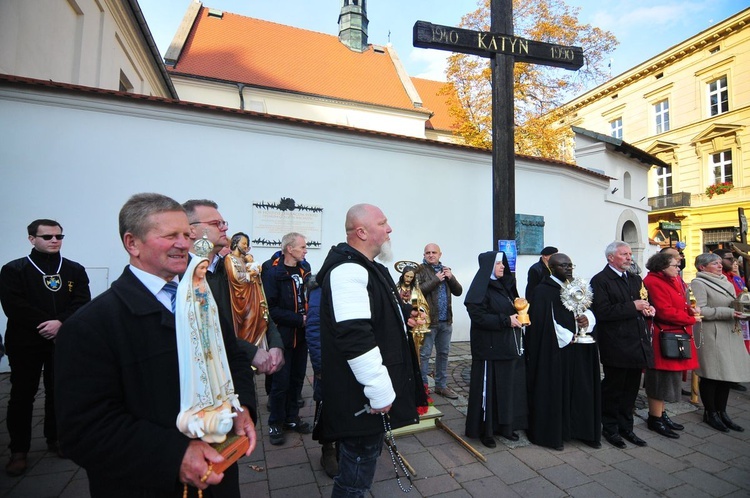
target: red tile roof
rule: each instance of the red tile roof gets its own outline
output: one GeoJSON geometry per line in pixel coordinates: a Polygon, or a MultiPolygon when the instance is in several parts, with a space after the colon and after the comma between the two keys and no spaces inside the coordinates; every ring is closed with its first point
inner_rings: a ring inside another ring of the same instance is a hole
{"type": "Polygon", "coordinates": [[[339,41],[338,37],[225,12],[222,18],[208,16],[209,9],[202,7],[196,18],[179,58],[171,72],[236,82],[268,88],[403,109],[415,109],[400,80],[388,52],[374,50],[372,45],[363,53],[352,51],[339,41]]]}
{"type": "Polygon", "coordinates": [[[449,113],[449,95],[440,94],[448,84],[444,82],[412,77],[411,79],[414,85],[423,101],[423,107],[433,112],[433,114],[426,124],[426,128],[443,131],[454,131],[453,120],[449,113]]]}

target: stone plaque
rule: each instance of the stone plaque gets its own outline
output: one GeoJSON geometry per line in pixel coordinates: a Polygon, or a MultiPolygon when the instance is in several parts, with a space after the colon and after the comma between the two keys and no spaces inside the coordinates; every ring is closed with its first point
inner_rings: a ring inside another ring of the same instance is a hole
{"type": "Polygon", "coordinates": [[[543,216],[520,214],[515,214],[515,236],[517,247],[517,251],[519,255],[539,255],[544,246],[544,226],[545,224],[543,216]]]}

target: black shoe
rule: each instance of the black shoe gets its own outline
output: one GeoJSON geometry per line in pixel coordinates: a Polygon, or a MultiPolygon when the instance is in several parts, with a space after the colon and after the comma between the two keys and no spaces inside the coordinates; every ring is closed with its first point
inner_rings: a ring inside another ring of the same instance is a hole
{"type": "Polygon", "coordinates": [[[280,445],[284,444],[285,440],[282,429],[279,425],[271,425],[269,428],[270,441],[272,445],[280,445]]]}
{"type": "Polygon", "coordinates": [[[499,434],[504,438],[514,442],[519,440],[520,438],[517,432],[513,431],[509,434],[499,434]]]}
{"type": "Polygon", "coordinates": [[[679,435],[672,431],[664,422],[663,418],[649,415],[648,417],[647,424],[648,429],[668,438],[674,439],[678,439],[679,435]]]}
{"type": "Polygon", "coordinates": [[[611,444],[616,447],[620,449],[625,449],[627,446],[620,435],[621,434],[615,433],[608,433],[603,431],[602,434],[605,439],[611,444]]]}
{"type": "Polygon", "coordinates": [[[735,390],[741,392],[746,392],[747,390],[747,388],[743,385],[739,383],[733,383],[730,385],[730,389],[735,390]]]}
{"type": "Polygon", "coordinates": [[[588,446],[595,449],[598,449],[602,447],[601,443],[599,441],[587,440],[579,440],[588,446]]]}
{"type": "Polygon", "coordinates": [[[483,445],[489,448],[495,448],[496,446],[496,442],[494,438],[495,437],[486,436],[481,437],[481,439],[483,445]]]}
{"type": "Polygon", "coordinates": [[[632,430],[627,430],[625,431],[620,431],[620,435],[625,439],[633,444],[637,446],[643,447],[647,446],[647,443],[636,435],[632,430]]]}
{"type": "Polygon", "coordinates": [[[668,415],[666,411],[664,411],[663,410],[661,419],[667,427],[675,431],[680,431],[684,430],[684,426],[681,424],[674,422],[668,415]]]}
{"type": "Polygon", "coordinates": [[[297,432],[301,434],[308,434],[312,432],[312,427],[309,423],[301,421],[299,418],[295,421],[284,422],[284,430],[292,430],[297,432]]]}
{"type": "Polygon", "coordinates": [[[743,432],[744,428],[734,423],[730,418],[726,412],[718,412],[719,417],[726,427],[731,430],[739,432],[743,432]]]}
{"type": "Polygon", "coordinates": [[[683,389],[681,389],[681,394],[686,396],[690,396],[692,395],[691,391],[683,389]]]}
{"type": "Polygon", "coordinates": [[[725,433],[730,431],[723,422],[718,413],[719,412],[712,412],[704,411],[703,421],[716,430],[725,433]]]}

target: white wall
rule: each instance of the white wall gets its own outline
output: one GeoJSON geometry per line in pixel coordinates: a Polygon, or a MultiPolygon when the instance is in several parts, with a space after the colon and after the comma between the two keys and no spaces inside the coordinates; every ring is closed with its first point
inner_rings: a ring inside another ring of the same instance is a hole
{"type": "MultiPolygon", "coordinates": [[[[344,239],[343,221],[346,210],[358,201],[378,204],[390,219],[395,260],[421,260],[424,244],[436,241],[442,248],[444,264],[450,265],[466,292],[477,269],[477,254],[493,248],[491,214],[491,158],[487,152],[320,127],[294,125],[276,120],[121,98],[26,87],[14,88],[0,83],[0,124],[4,145],[0,150],[3,180],[0,184],[0,231],[4,236],[0,257],[2,263],[26,255],[30,249],[24,228],[31,220],[42,217],[57,218],[67,234],[62,254],[87,266],[99,292],[119,276],[128,259],[118,237],[117,212],[132,193],[158,191],[181,201],[193,198],[213,198],[230,224],[230,234],[241,230],[252,234],[252,202],[290,197],[300,203],[323,206],[323,249],[311,249],[307,255],[314,271],[321,266],[329,247],[344,239]]],[[[558,165],[526,160],[517,163],[516,212],[545,216],[545,244],[557,246],[577,263],[576,274],[589,278],[604,266],[603,248],[614,238],[615,226],[628,208],[606,200],[608,181],[558,165]]],[[[468,340],[468,318],[461,298],[454,299],[455,316],[454,340],[468,340]]],[[[518,290],[523,295],[527,269],[539,256],[519,257],[518,290]]],[[[266,260],[272,249],[254,249],[256,260],[266,260]]],[[[646,228],[645,212],[636,221],[646,228]]],[[[4,330],[4,316],[0,318],[0,330],[4,330]]]]}

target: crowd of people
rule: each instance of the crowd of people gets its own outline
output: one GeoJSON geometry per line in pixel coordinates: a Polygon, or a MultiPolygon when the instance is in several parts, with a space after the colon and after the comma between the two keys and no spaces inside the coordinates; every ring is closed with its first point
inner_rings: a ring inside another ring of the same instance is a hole
{"type": "MultiPolygon", "coordinates": [[[[436,242],[425,245],[422,263],[405,262],[397,284],[382,263],[391,260],[390,225],[381,209],[368,203],[351,206],[344,219],[345,241],[333,247],[315,276],[307,260],[306,236],[293,231],[282,238],[280,251],[261,265],[251,256],[250,237],[242,231],[227,238],[228,227],[215,202],[198,198],[181,204],[161,194],[136,194],[127,201],[119,213],[119,232],[130,263],[110,288],[92,302],[84,267],[60,256],[64,230],[56,220],[39,219],[27,226],[32,253],[5,265],[0,273],[0,301],[9,321],[5,338],[11,369],[11,390],[7,416],[11,455],[5,471],[15,477],[27,471],[31,432],[31,412],[42,372],[45,390],[44,434],[49,450],[76,462],[87,470],[91,496],[239,496],[238,470],[221,452],[226,445],[243,439],[242,454],[250,456],[256,445],[257,400],[253,375],[265,373],[269,415],[266,430],[271,444],[282,445],[289,431],[308,434],[321,443],[321,466],[334,480],[332,496],[363,496],[372,485],[377,460],[391,430],[417,423],[432,391],[448,400],[460,397],[449,384],[448,368],[453,318],[452,298],[464,292],[436,242]],[[299,417],[308,355],[314,372],[315,419],[311,423],[299,417]]],[[[634,406],[643,377],[648,401],[647,429],[674,440],[684,428],[665,411],[665,403],[679,400],[686,371],[699,375],[704,423],[721,432],[745,430],[726,413],[730,388],[750,379],[750,343],[746,315],[733,306],[745,286],[732,251],[719,250],[696,257],[697,277],[688,285],[681,278],[682,253],[670,247],[648,258],[646,277],[641,279],[628,244],[615,241],[605,249],[606,266],[588,282],[574,276],[572,258],[553,247],[542,248],[539,261],[529,268],[525,298],[520,297],[507,255],[495,250],[478,255],[478,269],[463,300],[470,319],[471,368],[465,434],[492,449],[498,436],[515,442],[523,429],[532,443],[559,450],[571,439],[599,449],[602,437],[617,448],[647,445],[633,430],[634,406]]]]}

